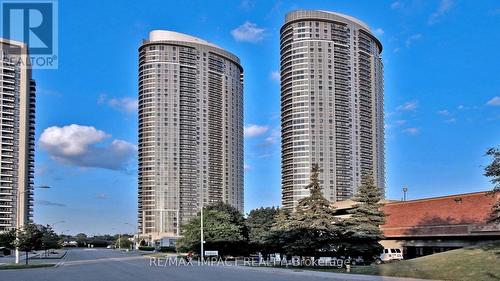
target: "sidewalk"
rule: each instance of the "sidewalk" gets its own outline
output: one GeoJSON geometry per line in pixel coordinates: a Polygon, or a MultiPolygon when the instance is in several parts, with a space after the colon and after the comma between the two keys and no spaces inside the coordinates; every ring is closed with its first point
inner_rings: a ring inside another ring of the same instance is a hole
{"type": "MultiPolygon", "coordinates": [[[[0,265],[12,263],[16,262],[15,261],[15,254],[14,250],[13,250],[11,255],[2,257],[0,257],[0,265]]],[[[39,255],[38,251],[34,253],[29,253],[28,255],[29,259],[30,259],[39,255]]],[[[20,261],[24,261],[26,257],[24,252],[20,252],[20,261]]]]}
{"type": "Polygon", "coordinates": [[[292,269],[264,267],[237,266],[237,268],[253,271],[265,271],[273,273],[282,274],[292,274],[305,277],[304,278],[305,281],[307,277],[317,277],[328,278],[333,280],[354,281],[433,281],[430,279],[423,279],[400,277],[393,277],[385,276],[369,275],[355,274],[341,273],[327,272],[307,270],[297,269],[292,269]]]}
{"type": "MultiPolygon", "coordinates": [[[[29,256],[29,263],[32,264],[55,263],[57,263],[64,258],[67,252],[66,250],[57,250],[58,254],[49,255],[48,257],[42,256],[42,255],[46,254],[42,251],[38,251],[33,253],[29,253],[28,258],[29,256]]],[[[9,256],[1,257],[0,258],[0,266],[8,264],[14,264],[15,262],[15,255],[14,253],[9,256]]],[[[26,263],[25,262],[26,257],[24,252],[20,252],[20,264],[26,263]]]]}
{"type": "Polygon", "coordinates": [[[46,257],[45,252],[45,251],[40,252],[38,256],[32,258],[35,259],[60,259],[64,257],[66,255],[67,251],[68,250],[53,250],[49,252],[47,253],[49,253],[46,257]],[[51,252],[57,252],[53,254],[51,252]]]}

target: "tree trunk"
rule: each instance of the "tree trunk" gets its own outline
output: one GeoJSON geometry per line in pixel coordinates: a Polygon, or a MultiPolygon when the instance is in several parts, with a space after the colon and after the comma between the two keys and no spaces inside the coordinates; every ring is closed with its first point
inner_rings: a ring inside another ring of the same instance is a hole
{"type": "Polygon", "coordinates": [[[26,251],[25,254],[25,264],[28,265],[28,251],[26,251]]]}

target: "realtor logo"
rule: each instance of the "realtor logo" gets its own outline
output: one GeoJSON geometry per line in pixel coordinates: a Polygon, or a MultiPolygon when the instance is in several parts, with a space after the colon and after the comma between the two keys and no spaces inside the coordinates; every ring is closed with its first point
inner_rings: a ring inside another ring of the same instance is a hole
{"type": "Polygon", "coordinates": [[[57,2],[52,0],[24,1],[5,0],[1,2],[2,27],[1,29],[3,38],[22,42],[28,45],[28,47],[32,68],[47,68],[52,69],[57,68],[57,2]]]}

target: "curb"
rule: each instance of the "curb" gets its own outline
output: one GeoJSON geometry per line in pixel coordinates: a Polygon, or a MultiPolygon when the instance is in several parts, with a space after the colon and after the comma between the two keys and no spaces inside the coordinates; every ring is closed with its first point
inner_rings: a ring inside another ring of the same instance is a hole
{"type": "Polygon", "coordinates": [[[61,258],[61,262],[60,260],[54,267],[56,268],[60,266],[64,265],[64,262],[68,252],[68,251],[67,249],[61,258]]]}

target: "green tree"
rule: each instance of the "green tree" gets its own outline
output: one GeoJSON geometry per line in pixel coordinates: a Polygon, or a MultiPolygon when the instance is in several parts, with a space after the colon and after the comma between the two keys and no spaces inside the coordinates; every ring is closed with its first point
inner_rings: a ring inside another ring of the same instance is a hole
{"type": "Polygon", "coordinates": [[[283,209],[278,209],[274,222],[269,233],[265,239],[266,244],[270,245],[271,248],[277,253],[284,253],[284,248],[289,239],[288,235],[288,223],[290,219],[290,211],[283,209]]]}
{"type": "MultiPolygon", "coordinates": [[[[233,207],[227,204],[221,203],[214,203],[204,207],[204,235],[205,243],[204,248],[207,250],[218,250],[220,255],[237,255],[244,254],[247,248],[248,238],[248,234],[243,215],[233,207]]],[[[200,224],[201,216],[199,212],[196,217],[192,219],[186,224],[182,226],[182,237],[176,242],[176,246],[179,252],[187,251],[200,252],[200,224]]]]}
{"type": "Polygon", "coordinates": [[[128,249],[132,246],[133,242],[129,240],[129,237],[127,236],[123,236],[118,239],[117,239],[115,243],[115,247],[119,248],[123,248],[128,249]]]}
{"type": "Polygon", "coordinates": [[[378,255],[383,248],[379,243],[384,237],[380,227],[385,221],[385,214],[381,208],[382,191],[375,185],[371,176],[364,179],[352,201],[356,202],[352,210],[349,211],[350,217],[346,218],[342,223],[343,227],[343,247],[349,255],[362,255],[367,261],[371,261],[375,255],[378,255]]]}
{"type": "Polygon", "coordinates": [[[254,251],[260,251],[265,255],[274,251],[275,247],[268,239],[271,234],[271,229],[274,223],[275,223],[275,219],[278,213],[279,209],[274,207],[269,207],[265,208],[261,207],[261,208],[251,210],[246,220],[246,224],[248,229],[249,244],[254,251]]]}
{"type": "Polygon", "coordinates": [[[36,225],[31,223],[26,223],[22,228],[18,229],[17,234],[17,239],[15,245],[20,251],[24,251],[26,254],[26,264],[28,264],[28,253],[34,250],[38,250],[42,248],[42,244],[43,232],[40,227],[36,225]]]}
{"type": "Polygon", "coordinates": [[[78,242],[78,247],[82,247],[86,246],[88,238],[86,234],[82,233],[78,233],[75,237],[77,244],[78,242]]]}
{"type": "Polygon", "coordinates": [[[14,230],[7,230],[9,231],[0,232],[0,247],[4,247],[10,249],[14,248],[15,246],[14,244],[16,236],[16,231],[14,230]]]}
{"type": "Polygon", "coordinates": [[[492,206],[492,210],[490,218],[490,222],[496,223],[500,223],[500,195],[499,197],[500,191],[500,148],[491,148],[487,150],[486,155],[491,157],[492,161],[489,165],[485,167],[485,171],[484,175],[491,178],[491,181],[494,185],[492,192],[489,195],[498,197],[496,203],[492,206]]]}
{"type": "Polygon", "coordinates": [[[317,164],[314,164],[311,171],[310,179],[310,183],[306,188],[310,190],[310,195],[300,200],[295,210],[289,217],[284,213],[277,218],[277,224],[272,228],[279,236],[278,242],[283,246],[284,252],[289,255],[308,256],[319,256],[329,252],[335,251],[339,236],[339,230],[338,220],[335,216],[335,210],[327,199],[323,196],[319,182],[319,168],[317,164]]]}
{"type": "Polygon", "coordinates": [[[47,256],[48,250],[52,249],[56,249],[60,248],[60,239],[59,237],[54,231],[50,225],[46,225],[48,226],[42,226],[41,229],[42,234],[41,249],[45,250],[45,253],[47,256]]]}

